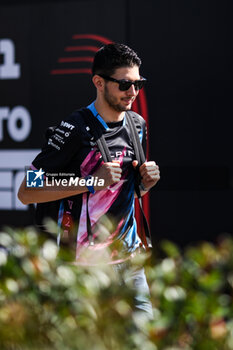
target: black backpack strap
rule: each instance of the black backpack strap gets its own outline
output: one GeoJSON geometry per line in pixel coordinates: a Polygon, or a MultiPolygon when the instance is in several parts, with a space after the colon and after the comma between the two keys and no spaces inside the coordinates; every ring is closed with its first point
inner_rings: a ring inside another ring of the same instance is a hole
{"type": "Polygon", "coordinates": [[[148,248],[152,246],[151,244],[152,240],[151,239],[151,235],[147,219],[144,212],[142,203],[142,199],[139,186],[141,182],[141,177],[139,172],[139,168],[146,160],[146,158],[139,137],[136,127],[136,126],[130,114],[133,112],[126,112],[126,116],[130,131],[130,135],[132,140],[134,150],[136,159],[138,161],[138,165],[136,169],[135,180],[135,191],[137,195],[142,216],[143,220],[143,224],[144,232],[140,237],[145,247],[148,248]]]}
{"type": "Polygon", "coordinates": [[[135,191],[139,199],[140,198],[141,198],[140,190],[139,186],[141,182],[141,177],[139,172],[139,168],[146,160],[146,159],[138,133],[135,123],[131,115],[132,112],[127,112],[126,114],[126,118],[129,126],[134,150],[136,159],[138,161],[138,165],[136,169],[135,176],[135,191]]]}
{"type": "Polygon", "coordinates": [[[99,121],[88,108],[82,108],[80,111],[84,118],[87,124],[89,124],[91,131],[92,135],[93,135],[103,159],[104,162],[111,162],[112,160],[110,153],[103,135],[103,128],[100,122],[99,121]]]}
{"type": "Polygon", "coordinates": [[[126,112],[126,118],[130,129],[132,140],[133,145],[135,153],[136,158],[138,161],[139,168],[146,160],[146,159],[138,133],[136,127],[135,122],[134,122],[132,117],[131,116],[132,112],[126,112]]]}

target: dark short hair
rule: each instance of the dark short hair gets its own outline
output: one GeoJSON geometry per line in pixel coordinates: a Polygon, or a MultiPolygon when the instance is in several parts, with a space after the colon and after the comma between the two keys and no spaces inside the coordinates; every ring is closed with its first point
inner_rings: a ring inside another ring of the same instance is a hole
{"type": "Polygon", "coordinates": [[[139,68],[141,64],[141,60],[138,56],[132,49],[127,46],[123,44],[117,43],[111,43],[113,44],[108,44],[100,48],[95,55],[92,67],[92,75],[99,74],[104,74],[109,76],[113,75],[117,68],[138,66],[139,68]]]}

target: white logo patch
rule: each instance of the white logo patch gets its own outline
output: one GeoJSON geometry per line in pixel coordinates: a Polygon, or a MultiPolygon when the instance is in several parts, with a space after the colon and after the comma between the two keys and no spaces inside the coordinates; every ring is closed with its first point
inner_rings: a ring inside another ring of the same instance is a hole
{"type": "Polygon", "coordinates": [[[72,125],[67,122],[61,121],[61,126],[65,127],[71,130],[72,130],[76,127],[72,125]]]}

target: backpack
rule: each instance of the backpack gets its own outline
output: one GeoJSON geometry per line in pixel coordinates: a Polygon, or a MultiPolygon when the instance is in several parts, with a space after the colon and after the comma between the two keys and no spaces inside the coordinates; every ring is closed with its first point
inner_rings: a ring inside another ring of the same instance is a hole
{"type": "MultiPolygon", "coordinates": [[[[135,191],[137,195],[141,214],[143,221],[143,229],[138,232],[140,238],[145,248],[147,249],[151,247],[151,236],[148,223],[143,210],[142,200],[140,190],[141,177],[139,172],[139,168],[146,160],[145,156],[139,137],[132,115],[135,113],[131,111],[126,111],[126,118],[129,126],[131,139],[135,153],[135,157],[138,162],[138,166],[135,170],[135,191]]],[[[36,213],[35,217],[37,226],[44,231],[45,227],[43,224],[43,220],[48,217],[57,222],[59,227],[66,227],[69,229],[73,220],[71,211],[69,207],[69,198],[64,198],[66,199],[37,204],[36,213]],[[65,211],[65,215],[61,220],[60,213],[62,208],[63,214],[65,211]]],[[[105,140],[100,123],[97,118],[93,118],[92,112],[87,108],[83,108],[78,111],[83,117],[87,125],[89,125],[91,133],[93,136],[104,162],[112,162],[112,158],[105,140]]],[[[90,192],[87,192],[86,210],[87,216],[86,218],[87,222],[87,229],[89,241],[92,246],[94,243],[88,208],[88,200],[90,192]]],[[[60,244],[61,234],[61,229],[57,237],[58,246],[60,244]]],[[[78,198],[74,200],[74,204],[72,208],[74,213],[78,198]]],[[[79,197],[80,201],[81,196],[73,196],[72,199],[79,197]]],[[[53,130],[53,126],[49,129],[53,130]]]]}

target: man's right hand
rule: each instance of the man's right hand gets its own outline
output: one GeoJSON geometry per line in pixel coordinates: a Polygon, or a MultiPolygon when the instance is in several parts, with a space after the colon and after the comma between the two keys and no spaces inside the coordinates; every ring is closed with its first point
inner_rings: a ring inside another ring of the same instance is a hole
{"type": "Polygon", "coordinates": [[[104,189],[113,184],[119,182],[121,178],[122,170],[120,166],[120,162],[118,161],[113,160],[113,162],[109,162],[103,163],[100,167],[93,175],[94,177],[98,177],[98,179],[103,179],[104,181],[104,186],[94,186],[95,190],[99,190],[104,189]]]}

